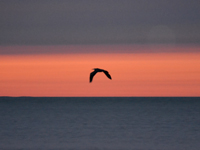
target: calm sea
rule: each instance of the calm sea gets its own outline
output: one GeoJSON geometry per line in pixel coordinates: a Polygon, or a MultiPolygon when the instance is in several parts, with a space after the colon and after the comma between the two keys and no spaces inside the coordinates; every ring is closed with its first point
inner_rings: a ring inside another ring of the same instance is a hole
{"type": "Polygon", "coordinates": [[[161,98],[157,97],[145,98],[139,97],[126,98],[122,97],[118,98],[105,97],[97,98],[39,98],[22,97],[16,98],[0,97],[0,150],[200,150],[200,98],[161,98]]]}

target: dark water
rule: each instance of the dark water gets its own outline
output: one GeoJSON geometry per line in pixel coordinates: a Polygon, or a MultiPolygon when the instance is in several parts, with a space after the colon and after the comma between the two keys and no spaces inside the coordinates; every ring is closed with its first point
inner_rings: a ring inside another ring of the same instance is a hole
{"type": "Polygon", "coordinates": [[[6,98],[0,97],[0,149],[3,150],[200,150],[200,98],[115,98],[25,98],[6,98]]]}

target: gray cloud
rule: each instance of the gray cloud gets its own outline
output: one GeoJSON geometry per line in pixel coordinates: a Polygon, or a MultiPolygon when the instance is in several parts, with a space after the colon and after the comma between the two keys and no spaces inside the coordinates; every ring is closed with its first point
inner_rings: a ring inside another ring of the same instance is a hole
{"type": "Polygon", "coordinates": [[[141,44],[150,43],[182,43],[199,44],[200,40],[200,21],[199,17],[200,13],[198,0],[175,0],[177,1],[169,0],[100,0],[31,0],[0,0],[0,45],[53,45],[84,44],[132,44],[137,43],[141,44]]]}

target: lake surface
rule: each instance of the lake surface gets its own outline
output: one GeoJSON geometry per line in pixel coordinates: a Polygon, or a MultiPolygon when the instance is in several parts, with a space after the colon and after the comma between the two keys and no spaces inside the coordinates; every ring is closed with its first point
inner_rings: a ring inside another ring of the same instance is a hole
{"type": "Polygon", "coordinates": [[[0,97],[0,149],[3,150],[198,150],[200,147],[200,98],[190,98],[154,97],[129,97],[117,97],[119,98],[106,97],[74,98],[67,97],[59,98],[51,97],[47,98],[33,97],[19,97],[15,98],[7,97],[0,97]]]}

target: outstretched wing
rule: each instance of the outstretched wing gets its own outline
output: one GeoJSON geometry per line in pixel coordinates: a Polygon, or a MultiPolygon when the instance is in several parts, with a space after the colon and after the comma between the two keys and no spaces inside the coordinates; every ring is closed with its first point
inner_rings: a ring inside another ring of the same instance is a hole
{"type": "Polygon", "coordinates": [[[109,73],[107,72],[109,71],[103,71],[108,78],[111,79],[112,79],[109,73]]]}
{"type": "Polygon", "coordinates": [[[98,71],[94,71],[90,73],[90,82],[92,82],[94,76],[97,72],[98,71]]]}

